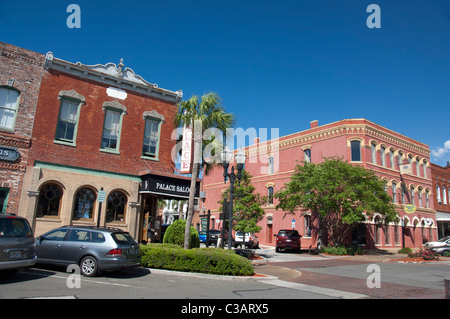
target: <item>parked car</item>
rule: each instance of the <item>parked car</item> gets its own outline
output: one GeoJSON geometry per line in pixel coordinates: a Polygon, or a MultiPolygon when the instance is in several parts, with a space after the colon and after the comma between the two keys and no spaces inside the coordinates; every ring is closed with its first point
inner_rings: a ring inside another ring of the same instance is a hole
{"type": "Polygon", "coordinates": [[[217,245],[217,242],[221,234],[221,230],[211,229],[209,231],[209,245],[217,245]]]}
{"type": "Polygon", "coordinates": [[[30,267],[34,265],[36,260],[35,249],[35,245],[33,233],[27,219],[11,214],[0,214],[0,271],[6,270],[13,271],[22,268],[30,267]]]}
{"type": "Polygon", "coordinates": [[[445,254],[450,255],[450,244],[446,244],[445,246],[435,247],[430,248],[431,251],[438,254],[443,255],[445,254]]]}
{"type": "Polygon", "coordinates": [[[280,230],[277,235],[273,235],[276,237],[276,251],[279,252],[281,248],[282,250],[290,249],[299,251],[301,246],[301,243],[300,238],[303,236],[299,235],[299,234],[297,230],[280,230]]]}
{"type": "Polygon", "coordinates": [[[426,250],[427,249],[430,249],[436,247],[442,247],[448,245],[450,245],[450,236],[446,236],[448,237],[441,238],[440,240],[432,242],[426,242],[424,246],[426,250]]]}
{"type": "Polygon", "coordinates": [[[50,231],[36,238],[36,247],[37,263],[44,264],[65,265],[76,264],[80,266],[80,272],[85,276],[94,276],[100,272],[105,271],[121,270],[125,268],[140,266],[139,244],[136,241],[129,233],[119,229],[78,226],[64,226],[50,231]]]}
{"type": "Polygon", "coordinates": [[[200,243],[205,243],[206,241],[206,231],[200,231],[199,233],[199,237],[200,243]]]}
{"type": "Polygon", "coordinates": [[[238,231],[235,235],[235,248],[239,245],[244,245],[249,248],[251,249],[255,249],[259,246],[259,242],[258,238],[254,233],[238,231]]]}

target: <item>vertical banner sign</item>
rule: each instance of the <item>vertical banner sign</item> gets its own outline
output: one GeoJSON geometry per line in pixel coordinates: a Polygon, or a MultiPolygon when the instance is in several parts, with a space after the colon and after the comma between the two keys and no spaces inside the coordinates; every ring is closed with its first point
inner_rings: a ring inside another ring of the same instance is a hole
{"type": "Polygon", "coordinates": [[[181,165],[180,172],[183,174],[187,174],[191,173],[191,169],[192,149],[192,128],[184,126],[183,130],[182,149],[181,161],[181,165]]]}

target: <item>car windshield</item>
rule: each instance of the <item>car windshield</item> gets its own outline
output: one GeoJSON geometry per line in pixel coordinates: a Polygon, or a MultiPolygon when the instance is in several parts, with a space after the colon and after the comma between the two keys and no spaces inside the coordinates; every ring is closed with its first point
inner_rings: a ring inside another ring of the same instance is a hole
{"type": "Polygon", "coordinates": [[[220,234],[220,231],[218,230],[210,230],[209,233],[212,234],[220,234]]]}
{"type": "Polygon", "coordinates": [[[136,242],[132,236],[129,233],[123,232],[119,233],[111,233],[112,237],[117,244],[124,245],[132,245],[136,244],[136,242]]]}
{"type": "Polygon", "coordinates": [[[284,236],[295,237],[299,237],[299,235],[298,231],[294,230],[283,230],[279,232],[279,236],[284,236]]]}
{"type": "Polygon", "coordinates": [[[0,238],[7,238],[34,237],[28,223],[25,219],[10,217],[12,218],[4,218],[0,219],[0,238]]]}
{"type": "Polygon", "coordinates": [[[450,237],[445,237],[437,241],[440,242],[444,242],[448,240],[449,238],[450,240],[450,237]]]}

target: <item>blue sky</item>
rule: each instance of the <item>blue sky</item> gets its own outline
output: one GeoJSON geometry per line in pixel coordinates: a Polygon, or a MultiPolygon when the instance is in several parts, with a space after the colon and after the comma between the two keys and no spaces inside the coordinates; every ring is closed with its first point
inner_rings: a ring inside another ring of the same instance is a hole
{"type": "Polygon", "coordinates": [[[237,115],[237,126],[244,128],[279,128],[281,136],[307,129],[311,120],[318,120],[320,125],[348,118],[365,118],[412,138],[429,145],[432,152],[432,162],[443,166],[450,157],[450,132],[449,127],[450,103],[450,1],[446,0],[369,0],[292,0],[268,1],[239,0],[218,1],[212,0],[116,1],[74,0],[12,1],[0,0],[0,41],[43,53],[52,51],[56,57],[69,61],[90,64],[115,62],[124,57],[124,64],[148,81],[170,90],[183,90],[185,99],[213,90],[222,97],[225,109],[237,115]],[[369,29],[366,24],[368,4],[378,4],[381,10],[381,29],[369,29]],[[72,2],[81,7],[81,28],[69,29],[65,23],[69,14],[65,11],[72,2]]]}

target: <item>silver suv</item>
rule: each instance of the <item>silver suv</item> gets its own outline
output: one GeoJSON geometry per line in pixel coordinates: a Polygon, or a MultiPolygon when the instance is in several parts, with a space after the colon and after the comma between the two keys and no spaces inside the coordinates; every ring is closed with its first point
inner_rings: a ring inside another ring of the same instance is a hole
{"type": "Polygon", "coordinates": [[[36,238],[36,247],[37,263],[69,266],[71,264],[79,265],[81,274],[85,276],[94,276],[100,272],[107,271],[120,270],[126,268],[140,266],[139,244],[136,241],[129,233],[119,229],[111,228],[104,228],[80,226],[64,226],[50,231],[36,238]]]}
{"type": "Polygon", "coordinates": [[[36,260],[35,249],[35,245],[33,233],[28,222],[25,218],[13,215],[14,214],[0,214],[0,271],[5,270],[13,271],[22,268],[30,267],[34,265],[36,260]]]}

